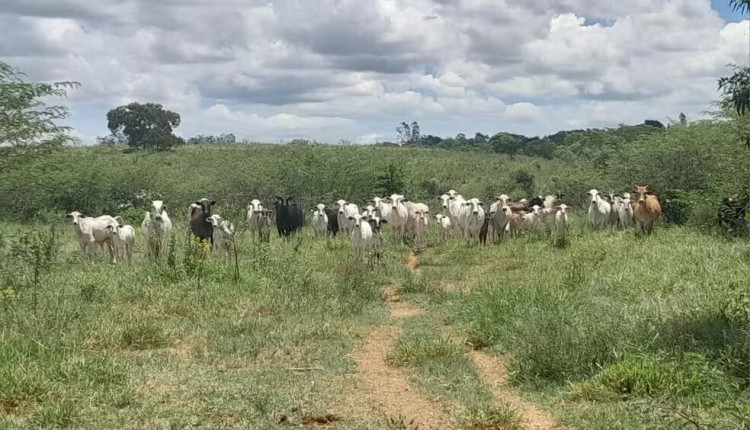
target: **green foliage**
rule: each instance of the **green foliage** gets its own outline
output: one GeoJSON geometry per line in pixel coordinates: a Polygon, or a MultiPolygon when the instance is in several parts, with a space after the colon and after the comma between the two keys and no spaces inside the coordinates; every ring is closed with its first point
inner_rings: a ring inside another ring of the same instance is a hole
{"type": "Polygon", "coordinates": [[[375,186],[378,194],[382,196],[389,196],[398,193],[403,193],[405,188],[405,175],[402,167],[390,163],[387,167],[385,172],[377,177],[375,182],[375,186]]]}
{"type": "MultiPolygon", "coordinates": [[[[730,76],[720,78],[718,82],[718,87],[722,94],[722,102],[723,106],[733,108],[739,115],[744,116],[750,109],[750,66],[731,65],[734,73],[730,76]]],[[[749,6],[743,2],[735,2],[735,7],[745,9],[749,6]]]]}
{"type": "Polygon", "coordinates": [[[42,100],[48,97],[66,97],[68,89],[76,88],[80,85],[74,82],[42,83],[25,82],[23,73],[4,62],[0,62],[0,144],[9,144],[13,146],[55,146],[75,141],[69,134],[70,127],[57,125],[56,121],[67,118],[70,113],[66,107],[58,105],[48,105],[42,100]]]}
{"type": "Polygon", "coordinates": [[[162,327],[154,323],[142,321],[125,326],[122,331],[120,345],[125,348],[136,349],[149,349],[161,347],[165,345],[167,340],[162,327]]]}
{"type": "Polygon", "coordinates": [[[173,129],[180,125],[180,114],[164,109],[161,104],[148,103],[144,104],[132,103],[125,106],[121,106],[111,110],[107,114],[108,128],[116,140],[121,135],[127,140],[127,144],[134,148],[164,150],[185,142],[173,134],[173,129]]]}
{"type": "Polygon", "coordinates": [[[461,419],[461,428],[473,430],[516,430],[520,429],[521,417],[518,412],[509,405],[502,407],[494,407],[483,409],[474,408],[467,411],[461,419]]]}

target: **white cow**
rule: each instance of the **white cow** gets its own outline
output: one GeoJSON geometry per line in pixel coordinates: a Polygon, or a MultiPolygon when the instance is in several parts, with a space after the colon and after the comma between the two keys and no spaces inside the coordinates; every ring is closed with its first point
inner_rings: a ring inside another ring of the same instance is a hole
{"type": "Polygon", "coordinates": [[[547,209],[554,210],[555,204],[558,198],[554,195],[548,195],[544,197],[542,210],[543,209],[547,209]]]}
{"type": "Polygon", "coordinates": [[[541,209],[539,205],[535,205],[531,208],[531,212],[524,214],[523,219],[523,224],[525,228],[531,228],[537,225],[540,221],[540,215],[541,209]]]}
{"type": "Polygon", "coordinates": [[[123,261],[126,256],[129,263],[132,259],[132,257],[135,241],[135,229],[129,225],[120,225],[119,223],[115,225],[110,224],[106,226],[107,233],[108,233],[113,244],[114,249],[115,263],[118,261],[123,261]]]}
{"type": "Polygon", "coordinates": [[[618,218],[620,227],[624,228],[628,228],[632,226],[634,220],[633,207],[632,203],[630,199],[630,194],[626,193],[623,200],[621,205],[618,210],[618,218]]]}
{"type": "Polygon", "coordinates": [[[508,199],[508,195],[501,195],[498,200],[491,205],[489,215],[488,235],[491,239],[493,243],[498,240],[502,240],[502,236],[504,235],[509,218],[504,208],[508,208],[507,203],[508,199]]]}
{"type": "Polygon", "coordinates": [[[453,199],[459,195],[456,190],[451,189],[445,194],[449,195],[451,199],[453,199]]]}
{"type": "Polygon", "coordinates": [[[390,217],[387,221],[391,226],[397,237],[402,238],[407,234],[407,226],[409,218],[409,213],[405,204],[404,203],[404,195],[394,194],[390,196],[391,204],[391,210],[390,217]]]}
{"type": "Polygon", "coordinates": [[[591,201],[588,210],[588,219],[591,225],[595,230],[603,227],[608,223],[612,205],[602,198],[600,194],[596,189],[591,189],[588,194],[591,196],[591,201]]]}
{"type": "Polygon", "coordinates": [[[251,237],[254,237],[259,230],[259,224],[263,208],[263,204],[257,199],[253,199],[247,207],[247,221],[250,232],[251,237]]]}
{"type": "Polygon", "coordinates": [[[91,258],[95,254],[97,245],[100,247],[105,247],[109,253],[110,259],[113,263],[116,262],[114,252],[114,247],[107,228],[109,226],[117,226],[118,222],[112,217],[106,215],[94,218],[85,216],[79,212],[75,211],[68,215],[72,220],[80,247],[84,256],[91,258]]]}
{"type": "Polygon", "coordinates": [[[439,231],[439,236],[442,241],[446,241],[450,239],[451,229],[451,221],[449,216],[441,214],[435,215],[437,223],[438,233],[439,231]]]}
{"type": "Polygon", "coordinates": [[[614,193],[610,193],[610,200],[611,208],[609,218],[609,223],[617,227],[619,223],[619,212],[622,205],[622,198],[618,196],[614,196],[614,193]]]}
{"type": "Polygon", "coordinates": [[[385,200],[375,196],[372,200],[375,206],[377,212],[377,216],[383,220],[387,220],[390,218],[390,214],[392,209],[391,206],[385,200]]]}
{"type": "Polygon", "coordinates": [[[210,223],[213,227],[213,249],[219,252],[222,258],[228,261],[231,255],[232,248],[234,244],[235,232],[233,224],[229,221],[224,219],[218,214],[214,214],[211,216],[206,218],[206,221],[210,223]]]}
{"type": "Polygon", "coordinates": [[[361,215],[364,217],[368,218],[368,219],[375,216],[376,214],[376,209],[373,205],[368,205],[362,210],[361,215]]]}
{"type": "Polygon", "coordinates": [[[459,195],[454,195],[451,199],[449,206],[449,215],[452,225],[452,229],[458,229],[459,233],[463,235],[465,230],[461,220],[461,213],[466,202],[463,196],[459,195]]]}
{"type": "Polygon", "coordinates": [[[382,252],[382,226],[388,223],[387,220],[381,218],[377,215],[369,218],[367,222],[369,223],[373,233],[373,240],[371,252],[370,257],[370,265],[373,266],[380,263],[382,252]]]}
{"type": "Polygon", "coordinates": [[[342,199],[335,202],[338,215],[337,214],[339,229],[344,235],[350,235],[354,227],[352,222],[349,218],[356,214],[359,215],[359,207],[355,204],[348,203],[342,199]]]}
{"type": "Polygon", "coordinates": [[[426,246],[428,233],[429,233],[429,208],[427,205],[420,203],[416,203],[414,206],[414,212],[413,216],[410,214],[413,232],[415,234],[417,242],[417,246],[426,246]]]}
{"type": "Polygon", "coordinates": [[[316,237],[321,238],[321,237],[325,238],[327,235],[328,222],[328,218],[326,213],[324,204],[318,204],[314,210],[312,210],[313,214],[312,219],[312,224],[316,237]]]}
{"type": "Polygon", "coordinates": [[[478,200],[480,199],[473,198],[463,203],[463,204],[459,217],[459,222],[463,229],[465,239],[471,244],[479,244],[479,234],[485,219],[485,212],[483,208],[483,203],[478,200]]]}
{"type": "Polygon", "coordinates": [[[555,215],[556,226],[561,229],[565,229],[568,224],[568,214],[567,212],[568,206],[564,204],[561,204],[555,215]]]}
{"type": "MultiPolygon", "coordinates": [[[[147,252],[149,256],[158,259],[162,251],[167,249],[168,242],[172,229],[172,223],[166,210],[166,205],[160,200],[152,202],[151,210],[146,212],[141,227],[142,233],[145,239],[147,246],[147,252]]],[[[194,202],[190,208],[192,212],[193,206],[197,206],[194,202]]]]}
{"type": "Polygon", "coordinates": [[[358,214],[354,214],[347,219],[352,223],[353,227],[351,234],[351,239],[354,252],[357,257],[364,260],[367,254],[372,248],[374,241],[373,231],[370,223],[358,214]]]}

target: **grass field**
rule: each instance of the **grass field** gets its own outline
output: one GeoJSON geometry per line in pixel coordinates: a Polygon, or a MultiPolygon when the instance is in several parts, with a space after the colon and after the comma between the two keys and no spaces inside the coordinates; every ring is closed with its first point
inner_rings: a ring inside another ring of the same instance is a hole
{"type": "Polygon", "coordinates": [[[234,279],[234,268],[187,248],[185,225],[177,223],[171,256],[158,264],[146,262],[141,242],[133,264],[82,263],[70,225],[2,225],[0,344],[0,428],[242,428],[269,429],[300,425],[344,429],[488,429],[543,428],[612,429],[675,428],[694,421],[686,428],[749,428],[750,343],[747,284],[750,277],[750,245],[685,229],[660,227],[653,237],[638,238],[630,232],[590,232],[576,223],[565,238],[543,231],[496,246],[471,249],[460,241],[440,245],[434,237],[426,251],[414,257],[406,246],[388,241],[382,267],[372,272],[354,259],[347,241],[315,241],[308,230],[301,238],[262,245],[243,237],[239,246],[240,280],[234,279]]]}

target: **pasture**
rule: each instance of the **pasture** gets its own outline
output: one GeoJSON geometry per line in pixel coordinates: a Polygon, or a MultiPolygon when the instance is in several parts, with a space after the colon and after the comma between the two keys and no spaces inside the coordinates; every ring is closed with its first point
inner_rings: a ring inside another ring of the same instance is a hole
{"type": "Polygon", "coordinates": [[[186,215],[175,209],[171,251],[159,264],[147,261],[140,236],[133,263],[113,266],[102,256],[94,263],[83,262],[68,222],[3,223],[1,248],[2,299],[0,355],[0,428],[282,428],[302,426],[348,429],[483,429],[550,428],[609,429],[673,428],[694,421],[697,428],[747,428],[749,353],[746,283],[750,276],[750,245],[687,228],[658,228],[652,237],[636,237],[632,231],[588,231],[582,211],[572,212],[572,225],[565,237],[544,227],[499,245],[472,248],[460,239],[441,244],[433,225],[426,250],[418,255],[385,232],[384,261],[374,272],[353,257],[349,240],[315,240],[310,227],[288,242],[277,239],[275,232],[269,245],[242,236],[238,242],[239,280],[232,267],[188,244],[186,215]]]}

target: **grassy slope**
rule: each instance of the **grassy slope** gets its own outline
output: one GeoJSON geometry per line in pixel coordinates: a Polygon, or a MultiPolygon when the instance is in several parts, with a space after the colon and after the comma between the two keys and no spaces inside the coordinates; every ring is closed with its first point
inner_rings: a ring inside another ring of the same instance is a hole
{"type": "MultiPolygon", "coordinates": [[[[36,291],[19,274],[33,275],[28,268],[15,267],[15,278],[5,272],[2,304],[0,356],[0,427],[26,428],[30,425],[86,428],[181,427],[197,423],[207,429],[225,426],[275,428],[282,416],[297,424],[305,414],[346,413],[336,407],[352,389],[348,376],[356,371],[348,356],[363,333],[385,320],[382,291],[395,280],[410,301],[429,310],[425,316],[403,322],[404,334],[391,358],[392,365],[405,366],[413,376],[412,383],[430,397],[457,405],[456,422],[478,411],[491,411],[491,396],[469,362],[461,338],[492,353],[512,354],[512,375],[519,388],[574,428],[668,428],[667,421],[653,419],[673,407],[700,413],[707,422],[728,416],[726,390],[734,399],[746,399],[747,341],[738,324],[725,317],[725,308],[731,301],[731,286],[750,279],[750,247],[680,229],[662,230],[647,240],[618,232],[590,233],[574,229],[568,249],[556,249],[543,233],[487,249],[467,248],[461,243],[433,246],[420,257],[422,275],[416,279],[401,264],[409,249],[391,245],[383,268],[373,274],[354,263],[344,242],[273,242],[267,250],[243,240],[240,282],[233,282],[231,270],[214,261],[205,262],[199,276],[177,239],[176,270],[139,261],[132,267],[80,263],[68,228],[62,232],[59,262],[36,291]],[[316,371],[296,373],[289,368],[322,367],[316,371]]],[[[348,418],[339,428],[388,428],[385,424],[348,418]]],[[[6,237],[30,227],[5,226],[6,237]]]]}

